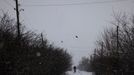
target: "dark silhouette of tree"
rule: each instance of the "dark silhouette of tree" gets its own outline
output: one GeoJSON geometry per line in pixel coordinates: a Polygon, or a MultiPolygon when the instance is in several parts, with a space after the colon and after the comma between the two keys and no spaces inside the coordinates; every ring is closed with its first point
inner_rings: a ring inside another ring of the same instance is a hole
{"type": "Polygon", "coordinates": [[[113,28],[105,30],[102,36],[102,39],[101,39],[97,41],[97,45],[94,51],[94,53],[90,58],[90,63],[92,70],[93,71],[97,74],[95,75],[130,75],[134,74],[134,43],[134,16],[130,17],[132,18],[125,16],[127,15],[121,14],[119,15],[115,15],[115,21],[111,23],[116,26],[119,26],[118,34],[117,36],[117,29],[113,27],[113,28]],[[118,35],[118,39],[117,38],[118,35]],[[118,44],[118,46],[116,45],[118,44]],[[118,40],[118,43],[117,42],[118,40]]]}
{"type": "Polygon", "coordinates": [[[88,62],[90,62],[89,58],[85,57],[82,57],[81,61],[79,62],[78,69],[84,71],[90,71],[90,63],[88,62]]]}
{"type": "Polygon", "coordinates": [[[7,14],[4,14],[0,19],[0,74],[5,75],[61,75],[65,73],[71,66],[71,59],[72,57],[62,48],[56,47],[53,45],[49,44],[47,39],[46,38],[41,38],[43,37],[38,34],[37,34],[34,32],[30,31],[26,31],[25,29],[26,28],[21,26],[21,31],[20,40],[18,41],[16,37],[17,37],[17,32],[16,34],[17,29],[16,28],[16,24],[13,18],[12,20],[7,14]],[[41,40],[43,39],[43,41],[41,40]],[[18,43],[19,41],[19,45],[18,43]]]}

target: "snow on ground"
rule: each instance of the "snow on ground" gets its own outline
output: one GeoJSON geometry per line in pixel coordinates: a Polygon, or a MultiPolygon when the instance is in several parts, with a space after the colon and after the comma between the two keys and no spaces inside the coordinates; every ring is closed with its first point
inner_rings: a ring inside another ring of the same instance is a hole
{"type": "Polygon", "coordinates": [[[75,74],[73,71],[69,71],[68,70],[67,75],[93,75],[92,72],[88,72],[82,71],[77,70],[75,74]]]}

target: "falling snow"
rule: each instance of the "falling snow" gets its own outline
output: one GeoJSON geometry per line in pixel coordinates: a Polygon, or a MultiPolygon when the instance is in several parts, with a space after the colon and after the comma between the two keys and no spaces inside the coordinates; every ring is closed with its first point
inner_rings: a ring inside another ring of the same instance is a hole
{"type": "Polygon", "coordinates": [[[42,53],[38,52],[36,54],[38,57],[42,55],[40,54],[42,53]]]}

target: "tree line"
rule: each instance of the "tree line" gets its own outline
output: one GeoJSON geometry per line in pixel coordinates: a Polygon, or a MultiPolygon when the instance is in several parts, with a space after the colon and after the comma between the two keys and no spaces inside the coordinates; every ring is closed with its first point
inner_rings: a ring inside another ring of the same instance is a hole
{"type": "Polygon", "coordinates": [[[85,58],[89,60],[82,59],[80,63],[84,65],[85,64],[81,62],[87,62],[88,67],[85,67],[87,71],[91,71],[95,73],[95,75],[133,75],[134,73],[134,16],[129,16],[125,14],[118,14],[114,16],[114,21],[110,23],[113,25],[112,27],[105,30],[104,31],[102,35],[98,41],[97,39],[96,45],[96,49],[95,47],[94,52],[91,56],[87,58],[85,58]],[[114,26],[116,27],[113,27],[114,26]]]}
{"type": "Polygon", "coordinates": [[[20,25],[22,26],[20,28],[21,30],[19,39],[18,41],[17,34],[16,21],[9,16],[9,15],[5,13],[1,16],[0,17],[0,74],[5,75],[61,75],[65,74],[66,71],[69,70],[72,64],[71,61],[72,61],[71,56],[65,49],[58,47],[48,43],[48,40],[39,34],[36,33],[31,31],[32,30],[26,30],[25,26],[20,25]]]}

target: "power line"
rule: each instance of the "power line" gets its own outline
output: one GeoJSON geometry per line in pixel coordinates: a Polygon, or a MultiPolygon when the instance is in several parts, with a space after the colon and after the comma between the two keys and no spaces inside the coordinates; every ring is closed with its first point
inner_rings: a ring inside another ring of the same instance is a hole
{"type": "Polygon", "coordinates": [[[75,49],[80,50],[91,50],[88,48],[67,48],[70,49],[74,49],[77,50],[75,49]]]}
{"type": "Polygon", "coordinates": [[[76,5],[86,5],[99,4],[110,3],[114,3],[126,1],[133,1],[131,0],[117,0],[111,1],[113,0],[109,1],[103,1],[89,2],[83,2],[75,3],[71,3],[57,4],[32,4],[26,5],[28,4],[25,5],[24,3],[24,6],[29,6],[27,7],[34,6],[63,6],[76,5]]]}
{"type": "Polygon", "coordinates": [[[74,49],[85,50],[89,50],[91,49],[87,47],[83,48],[85,47],[68,47],[68,49],[74,49]]]}

